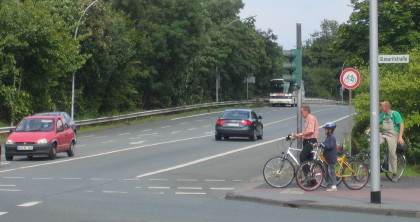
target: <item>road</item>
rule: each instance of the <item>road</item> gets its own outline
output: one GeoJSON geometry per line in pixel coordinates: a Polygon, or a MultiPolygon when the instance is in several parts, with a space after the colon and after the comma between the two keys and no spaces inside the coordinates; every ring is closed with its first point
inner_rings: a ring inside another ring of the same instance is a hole
{"type": "MultiPolygon", "coordinates": [[[[79,135],[75,158],[68,158],[65,153],[58,154],[56,161],[40,157],[31,160],[17,156],[13,162],[6,162],[3,155],[0,170],[0,221],[61,221],[200,221],[272,221],[287,217],[287,221],[301,221],[305,219],[316,221],[340,218],[340,221],[370,220],[396,221],[395,218],[371,215],[292,209],[249,203],[223,200],[227,192],[245,187],[263,180],[261,173],[265,161],[278,154],[282,143],[281,138],[291,132],[296,132],[296,108],[289,107],[273,108],[266,107],[255,109],[258,114],[263,116],[264,128],[264,139],[253,142],[241,138],[224,141],[214,141],[214,124],[220,112],[209,113],[162,120],[87,133],[79,135]]],[[[337,120],[344,125],[349,108],[345,106],[320,106],[312,106],[312,112],[318,119],[320,124],[337,120]]],[[[396,218],[401,221],[410,220],[406,218],[396,218]]]]}

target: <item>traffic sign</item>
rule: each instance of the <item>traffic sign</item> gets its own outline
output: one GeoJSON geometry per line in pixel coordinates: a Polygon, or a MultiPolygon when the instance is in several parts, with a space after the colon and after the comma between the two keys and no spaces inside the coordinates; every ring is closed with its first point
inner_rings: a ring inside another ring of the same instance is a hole
{"type": "Polygon", "coordinates": [[[343,87],[347,88],[348,89],[353,89],[357,87],[359,85],[360,81],[360,75],[358,71],[354,69],[350,68],[348,68],[341,73],[340,77],[340,81],[343,87]]]}
{"type": "Polygon", "coordinates": [[[379,55],[378,58],[378,63],[409,63],[409,55],[379,55]]]}

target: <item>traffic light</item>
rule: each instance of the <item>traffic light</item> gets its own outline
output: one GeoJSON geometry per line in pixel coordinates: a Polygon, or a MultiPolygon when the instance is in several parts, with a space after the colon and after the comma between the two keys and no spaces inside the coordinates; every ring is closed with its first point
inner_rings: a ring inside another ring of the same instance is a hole
{"type": "Polygon", "coordinates": [[[290,82],[299,88],[300,88],[301,84],[302,76],[302,67],[301,54],[301,50],[299,49],[294,49],[290,50],[283,50],[283,53],[284,57],[288,58],[290,62],[283,62],[283,68],[290,71],[290,74],[284,74],[283,77],[284,80],[290,82]]]}

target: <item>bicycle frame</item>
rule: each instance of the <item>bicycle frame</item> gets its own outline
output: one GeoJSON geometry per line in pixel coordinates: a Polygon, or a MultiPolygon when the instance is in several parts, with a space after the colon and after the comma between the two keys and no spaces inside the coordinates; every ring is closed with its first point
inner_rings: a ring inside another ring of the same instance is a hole
{"type": "Polygon", "coordinates": [[[287,151],[285,155],[284,154],[284,158],[286,158],[290,156],[291,157],[295,164],[299,166],[300,164],[299,160],[295,157],[291,151],[302,151],[302,150],[297,148],[293,148],[289,146],[287,151]]]}

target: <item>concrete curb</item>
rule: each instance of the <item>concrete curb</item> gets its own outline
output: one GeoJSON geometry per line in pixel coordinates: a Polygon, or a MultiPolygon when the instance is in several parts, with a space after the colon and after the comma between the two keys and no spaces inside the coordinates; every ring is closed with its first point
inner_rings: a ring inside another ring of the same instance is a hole
{"type": "Polygon", "coordinates": [[[359,213],[380,215],[402,217],[420,218],[420,211],[399,209],[394,209],[387,207],[383,207],[383,205],[373,205],[367,206],[362,204],[358,206],[342,205],[336,205],[317,202],[317,201],[301,199],[297,200],[281,200],[270,198],[259,197],[254,195],[246,195],[234,192],[230,192],[226,194],[225,199],[228,200],[244,201],[257,203],[284,207],[306,209],[319,210],[338,211],[354,213],[359,213]]]}

